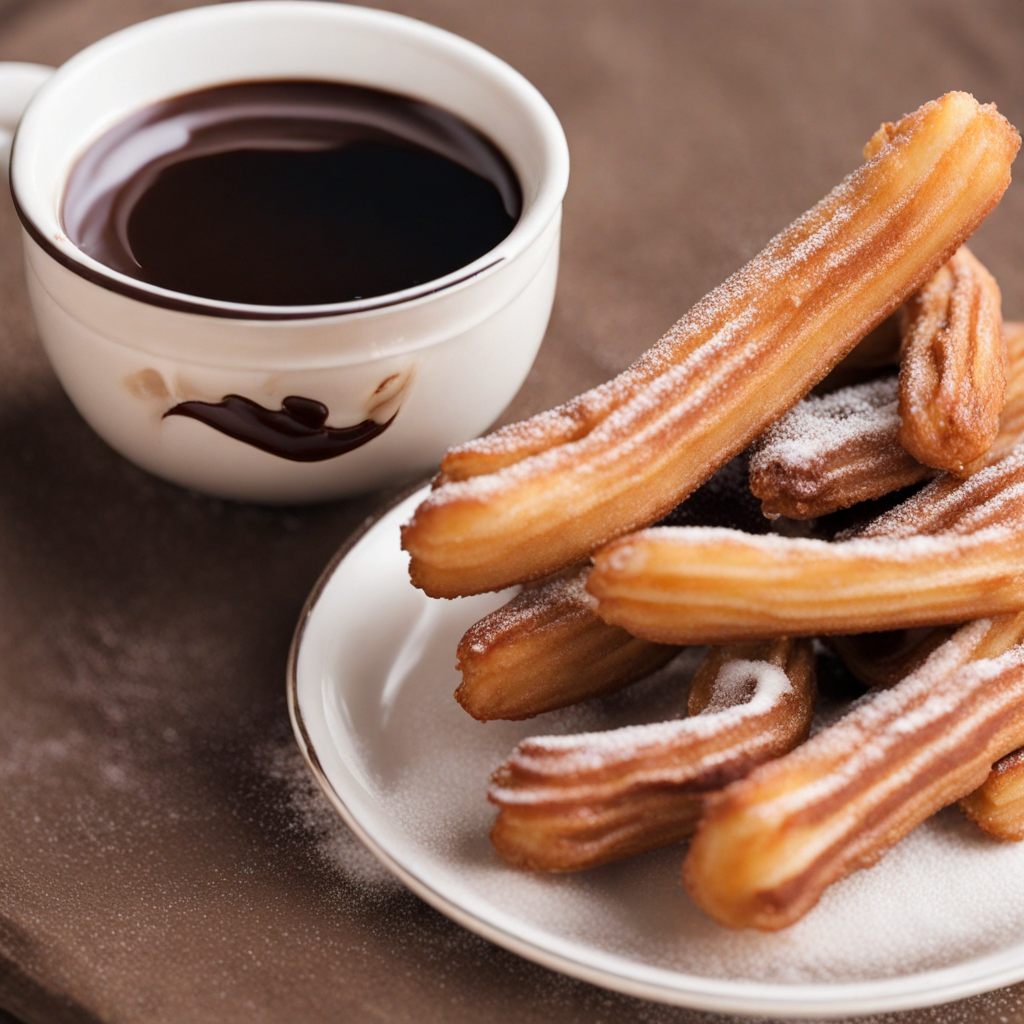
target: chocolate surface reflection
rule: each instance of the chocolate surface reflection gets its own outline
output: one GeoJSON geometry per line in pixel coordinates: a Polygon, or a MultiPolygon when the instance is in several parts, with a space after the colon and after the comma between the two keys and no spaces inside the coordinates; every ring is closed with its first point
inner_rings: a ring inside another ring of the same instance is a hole
{"type": "Polygon", "coordinates": [[[130,277],[185,295],[266,306],[333,304],[395,293],[446,276],[491,251],[516,226],[522,207],[521,187],[509,162],[491,141],[450,112],[412,98],[356,85],[298,80],[241,82],[209,88],[147,106],[111,128],[86,151],[70,173],[62,211],[65,230],[77,246],[103,264],[130,277]]]}
{"type": "Polygon", "coordinates": [[[326,421],[329,411],[326,405],[316,400],[300,396],[289,396],[283,399],[281,410],[268,409],[249,399],[238,395],[227,395],[219,402],[185,401],[171,408],[162,417],[182,416],[194,419],[233,438],[276,456],[298,462],[318,462],[334,458],[360,447],[385,431],[395,419],[397,411],[383,423],[368,419],[349,427],[328,427],[326,421]]]}

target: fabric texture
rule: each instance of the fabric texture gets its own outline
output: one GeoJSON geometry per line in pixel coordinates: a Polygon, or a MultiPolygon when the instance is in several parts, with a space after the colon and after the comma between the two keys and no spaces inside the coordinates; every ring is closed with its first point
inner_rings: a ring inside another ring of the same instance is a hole
{"type": "MultiPolygon", "coordinates": [[[[394,495],[384,493],[321,507],[271,510],[210,499],[156,480],[117,456],[83,423],[58,385],[34,335],[22,272],[19,227],[8,197],[0,198],[0,943],[0,1008],[27,1022],[144,1021],[464,1022],[693,1024],[722,1018],[645,1003],[560,977],[465,932],[387,878],[315,792],[291,737],[284,697],[284,667],[291,635],[306,594],[345,536],[394,495]]],[[[552,322],[537,364],[504,420],[544,409],[621,370],[699,297],[737,268],[860,161],[860,146],[879,125],[952,88],[970,90],[1024,126],[1024,10],[1017,0],[758,0],[398,0],[390,7],[467,36],[512,63],[544,92],[565,125],[572,158],[559,289],[552,322]]],[[[0,3],[0,58],[58,63],[109,31],[183,5],[171,0],[9,0],[0,3]]],[[[1007,317],[1024,318],[1024,190],[1016,183],[971,245],[1000,282],[1007,317]]],[[[947,1008],[885,1017],[899,1022],[1024,1021],[1024,989],[1013,989],[947,1008]]]]}

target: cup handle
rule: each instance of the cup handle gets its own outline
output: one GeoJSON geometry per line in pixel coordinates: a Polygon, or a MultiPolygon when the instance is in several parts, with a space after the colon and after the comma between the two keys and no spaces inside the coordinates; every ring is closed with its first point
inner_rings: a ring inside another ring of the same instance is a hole
{"type": "Polygon", "coordinates": [[[11,146],[15,130],[24,110],[37,91],[54,72],[54,68],[40,64],[13,62],[0,62],[0,162],[4,175],[8,175],[11,146]]]}

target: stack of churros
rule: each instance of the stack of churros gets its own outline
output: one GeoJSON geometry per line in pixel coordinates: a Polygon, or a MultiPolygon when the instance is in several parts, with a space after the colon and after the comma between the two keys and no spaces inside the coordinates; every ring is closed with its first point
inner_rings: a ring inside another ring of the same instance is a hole
{"type": "Polygon", "coordinates": [[[449,451],[431,492],[402,531],[413,582],[433,597],[453,597],[524,585],[516,598],[469,629],[458,648],[459,703],[478,720],[528,718],[629,685],[669,662],[683,646],[709,645],[690,686],[686,717],[599,733],[527,738],[493,774],[489,796],[499,809],[491,840],[508,863],[529,870],[576,871],[692,837],[681,874],[692,898],[722,925],[772,930],[788,926],[812,908],[828,885],[876,859],[929,815],[952,803],[997,840],[1024,838],[1024,325],[1002,322],[999,285],[964,244],[1004,194],[1021,137],[994,107],[952,92],[878,131],[864,149],[866,163],[678,321],[656,345],[617,378],[551,411],[449,451]],[[810,736],[816,697],[815,660],[827,646],[866,688],[835,723],[810,736]]]}

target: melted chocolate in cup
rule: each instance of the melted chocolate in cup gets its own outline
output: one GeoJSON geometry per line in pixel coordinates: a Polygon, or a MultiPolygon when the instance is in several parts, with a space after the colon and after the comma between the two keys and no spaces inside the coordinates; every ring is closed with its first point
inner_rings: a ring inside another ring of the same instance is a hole
{"type": "Polygon", "coordinates": [[[397,292],[441,278],[485,255],[510,233],[521,214],[522,198],[518,181],[506,158],[487,138],[445,110],[389,92],[327,82],[275,81],[238,83],[199,91],[150,106],[121,122],[93,144],[71,170],[62,209],[65,231],[77,247],[107,266],[143,282],[188,295],[233,302],[274,306],[334,304],[397,292]]]}
{"type": "MultiPolygon", "coordinates": [[[[195,92],[147,107],[106,132],[80,159],[69,176],[62,209],[65,231],[79,248],[107,266],[138,280],[192,296],[264,306],[328,305],[398,292],[445,276],[485,255],[511,232],[522,210],[521,189],[508,161],[488,139],[450,113],[410,98],[378,90],[326,82],[271,81],[238,83],[195,92]]],[[[281,458],[304,462],[324,461],[358,448],[386,430],[397,413],[382,423],[370,418],[352,425],[328,426],[328,407],[313,398],[290,396],[276,410],[234,393],[217,402],[183,401],[164,414],[194,419],[222,433],[281,458]]]]}

